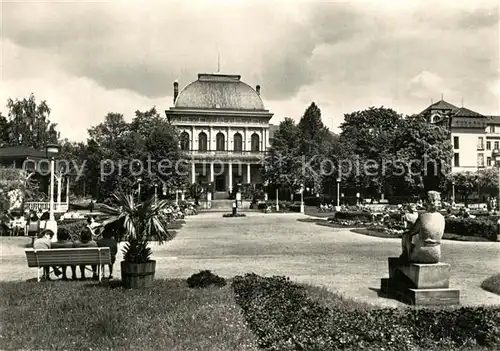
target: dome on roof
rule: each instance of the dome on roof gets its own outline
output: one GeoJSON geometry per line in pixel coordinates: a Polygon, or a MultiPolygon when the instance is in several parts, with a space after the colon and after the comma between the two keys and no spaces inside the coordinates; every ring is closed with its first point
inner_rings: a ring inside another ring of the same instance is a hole
{"type": "Polygon", "coordinates": [[[199,74],[197,80],[189,84],[180,92],[175,101],[175,108],[191,108],[214,109],[247,110],[265,110],[264,105],[257,91],[247,84],[241,81],[239,75],[217,74],[199,74]]]}

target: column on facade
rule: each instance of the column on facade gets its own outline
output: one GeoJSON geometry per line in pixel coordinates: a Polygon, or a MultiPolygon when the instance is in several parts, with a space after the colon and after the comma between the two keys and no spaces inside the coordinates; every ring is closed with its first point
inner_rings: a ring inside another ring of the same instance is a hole
{"type": "Polygon", "coordinates": [[[196,183],[196,179],[195,164],[194,159],[191,163],[191,178],[192,184],[196,183]]]}
{"type": "Polygon", "coordinates": [[[209,139],[207,145],[208,151],[211,151],[215,149],[212,145],[212,141],[214,136],[213,135],[213,128],[214,127],[210,126],[209,133],[209,139]]]}
{"type": "Polygon", "coordinates": [[[267,148],[267,132],[266,128],[263,128],[263,147],[262,151],[265,151],[267,148]]]}
{"type": "Polygon", "coordinates": [[[227,146],[226,150],[228,151],[232,150],[231,145],[230,139],[231,137],[231,129],[228,125],[227,132],[227,146]]]}
{"type": "Polygon", "coordinates": [[[248,151],[248,127],[244,127],[244,133],[243,137],[244,141],[243,142],[243,151],[248,151]]]}
{"type": "Polygon", "coordinates": [[[266,129],[266,148],[270,146],[269,137],[269,129],[266,129]]]}
{"type": "Polygon", "coordinates": [[[193,125],[191,128],[191,150],[195,150],[195,128],[193,125]]]}
{"type": "Polygon", "coordinates": [[[229,169],[229,192],[232,192],[232,179],[233,181],[232,177],[233,173],[232,175],[232,163],[229,163],[228,167],[229,169]]]}
{"type": "Polygon", "coordinates": [[[247,183],[250,184],[251,182],[251,166],[249,162],[247,165],[247,183]]]}
{"type": "Polygon", "coordinates": [[[210,182],[213,183],[214,181],[214,163],[212,162],[210,162],[210,182]]]}
{"type": "MultiPolygon", "coordinates": [[[[67,177],[66,178],[66,201],[68,205],[69,206],[69,202],[70,186],[70,180],[69,176],[67,177]]],[[[69,211],[69,207],[68,208],[69,211]]]]}

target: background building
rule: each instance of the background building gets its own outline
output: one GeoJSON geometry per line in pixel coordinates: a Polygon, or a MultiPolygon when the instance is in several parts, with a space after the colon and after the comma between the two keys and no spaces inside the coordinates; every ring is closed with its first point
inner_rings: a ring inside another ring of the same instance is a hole
{"type": "Polygon", "coordinates": [[[448,128],[451,133],[451,141],[454,152],[452,163],[452,172],[476,171],[482,168],[495,165],[492,156],[492,150],[499,149],[500,137],[500,116],[492,116],[484,115],[463,107],[458,107],[443,100],[441,100],[426,108],[421,114],[426,118],[428,122],[442,125],[448,128]]]}
{"type": "Polygon", "coordinates": [[[241,81],[240,76],[220,73],[208,74],[198,74],[198,79],[188,85],[179,92],[178,83],[174,81],[174,106],[165,112],[170,123],[178,128],[180,133],[180,147],[191,164],[191,183],[213,183],[216,198],[226,198],[236,184],[258,184],[262,182],[260,169],[266,152],[270,146],[270,120],[273,114],[266,110],[260,95],[260,86],[252,87],[241,81]]]}

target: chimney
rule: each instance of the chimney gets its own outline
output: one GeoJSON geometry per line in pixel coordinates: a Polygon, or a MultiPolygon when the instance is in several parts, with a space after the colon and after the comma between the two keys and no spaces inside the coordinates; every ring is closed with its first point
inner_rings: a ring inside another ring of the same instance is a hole
{"type": "Polygon", "coordinates": [[[259,96],[260,96],[260,85],[257,85],[256,87],[256,91],[259,96]]]}
{"type": "Polygon", "coordinates": [[[178,81],[176,81],[178,80],[174,81],[173,85],[174,89],[174,94],[173,99],[174,105],[176,100],[176,99],[178,95],[178,81]]]}

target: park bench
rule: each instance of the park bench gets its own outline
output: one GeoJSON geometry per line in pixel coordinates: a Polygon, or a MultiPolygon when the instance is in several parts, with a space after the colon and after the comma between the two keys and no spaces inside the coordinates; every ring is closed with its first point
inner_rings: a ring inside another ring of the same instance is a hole
{"type": "Polygon", "coordinates": [[[25,250],[28,263],[28,267],[37,267],[37,281],[40,281],[40,269],[44,267],[63,266],[94,265],[98,265],[98,271],[99,281],[101,281],[102,275],[101,265],[111,264],[111,260],[110,249],[107,247],[95,247],[91,248],[72,248],[50,249],[39,249],[41,250],[29,249],[25,250]]]}

